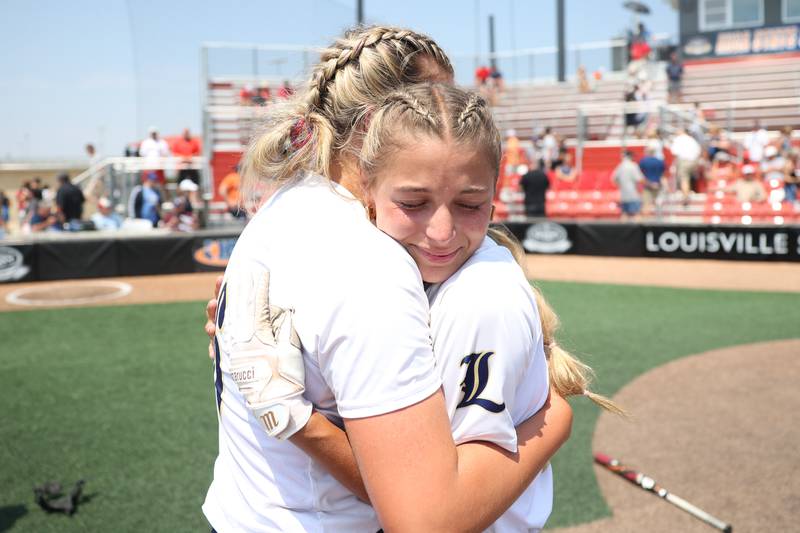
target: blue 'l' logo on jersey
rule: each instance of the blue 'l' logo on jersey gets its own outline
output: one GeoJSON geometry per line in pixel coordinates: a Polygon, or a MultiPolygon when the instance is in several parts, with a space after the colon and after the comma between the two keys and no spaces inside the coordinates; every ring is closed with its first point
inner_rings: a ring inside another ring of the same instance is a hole
{"type": "Polygon", "coordinates": [[[464,380],[461,384],[461,389],[464,394],[457,408],[465,407],[471,405],[477,405],[493,413],[499,413],[505,409],[505,403],[498,404],[490,400],[479,398],[488,383],[489,373],[488,360],[495,353],[490,351],[469,354],[461,362],[462,365],[468,365],[464,380]]]}

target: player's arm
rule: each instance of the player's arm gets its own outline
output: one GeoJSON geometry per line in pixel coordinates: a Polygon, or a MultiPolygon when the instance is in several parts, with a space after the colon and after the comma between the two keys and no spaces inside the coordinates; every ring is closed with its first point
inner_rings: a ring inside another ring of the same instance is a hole
{"type": "MultiPolygon", "coordinates": [[[[458,446],[459,455],[467,466],[474,466],[477,472],[490,472],[500,461],[501,467],[513,469],[524,491],[529,472],[538,473],[548,462],[561,445],[568,438],[571,424],[571,409],[568,403],[553,392],[552,398],[532,417],[520,425],[516,430],[518,453],[512,454],[491,443],[483,441],[471,441],[458,446]]],[[[324,467],[341,483],[363,501],[369,502],[369,497],[346,433],[321,414],[315,411],[307,424],[288,440],[324,467]]],[[[506,501],[504,494],[484,493],[484,497],[497,497],[497,502],[486,501],[487,515],[499,509],[501,514],[516,498],[506,501]]]]}
{"type": "Polygon", "coordinates": [[[519,427],[519,448],[515,454],[488,443],[473,442],[455,448],[449,433],[449,424],[441,391],[418,403],[397,411],[369,418],[345,420],[347,432],[370,499],[385,529],[392,531],[481,531],[495,521],[518,498],[561,445],[569,436],[571,424],[571,410],[564,400],[554,396],[542,410],[519,427]]]}

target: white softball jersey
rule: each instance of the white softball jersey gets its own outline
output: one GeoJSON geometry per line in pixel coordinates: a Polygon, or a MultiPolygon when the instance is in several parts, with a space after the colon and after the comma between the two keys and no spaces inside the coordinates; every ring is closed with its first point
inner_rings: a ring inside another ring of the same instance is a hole
{"type": "MultiPolygon", "coordinates": [[[[434,350],[442,377],[443,387],[454,439],[457,444],[478,440],[489,441],[512,452],[517,450],[516,426],[537,412],[546,400],[549,388],[548,371],[543,346],[541,325],[534,295],[525,275],[508,250],[487,237],[472,257],[449,279],[428,289],[434,350]]],[[[495,533],[516,533],[526,531],[537,531],[543,527],[552,509],[552,472],[549,464],[514,504],[488,531],[495,533]]]]}
{"type": "Polygon", "coordinates": [[[306,396],[316,408],[341,425],[341,418],[360,418],[386,413],[414,404],[439,390],[442,378],[435,366],[428,325],[429,307],[417,267],[402,247],[370,224],[364,210],[348,191],[319,176],[307,176],[301,182],[283,187],[270,198],[242,232],[227,267],[220,306],[216,387],[219,416],[219,452],[202,512],[218,533],[237,531],[376,532],[380,527],[373,509],[362,502],[290,442],[270,438],[248,409],[229,372],[232,341],[251,334],[255,315],[255,284],[267,269],[270,273],[270,304],[295,309],[294,324],[301,341],[306,372],[306,396]]]}

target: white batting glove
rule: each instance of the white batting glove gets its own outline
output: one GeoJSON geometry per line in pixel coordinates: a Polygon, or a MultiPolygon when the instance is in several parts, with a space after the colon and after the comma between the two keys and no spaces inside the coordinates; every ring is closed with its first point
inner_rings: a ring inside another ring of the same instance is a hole
{"type": "Polygon", "coordinates": [[[269,274],[267,271],[257,286],[255,326],[253,337],[243,342],[238,342],[233,352],[237,354],[231,361],[230,374],[244,396],[251,411],[271,437],[287,439],[307,424],[312,411],[312,404],[303,397],[305,376],[303,360],[299,338],[293,326],[293,310],[269,305],[269,274]]]}

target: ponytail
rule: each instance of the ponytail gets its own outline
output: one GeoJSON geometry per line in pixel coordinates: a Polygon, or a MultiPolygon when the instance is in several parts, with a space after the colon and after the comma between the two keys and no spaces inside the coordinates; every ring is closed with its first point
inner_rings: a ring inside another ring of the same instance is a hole
{"type": "MultiPolygon", "coordinates": [[[[626,415],[625,411],[613,401],[606,397],[588,390],[594,375],[593,369],[576,358],[559,345],[555,339],[555,334],[559,327],[560,321],[554,310],[537,287],[532,285],[541,322],[545,355],[548,362],[548,370],[551,387],[562,397],[584,395],[602,408],[615,414],[626,415]]],[[[498,244],[507,248],[528,278],[525,266],[526,254],[518,240],[503,226],[493,226],[488,229],[487,235],[498,244]]]]}

